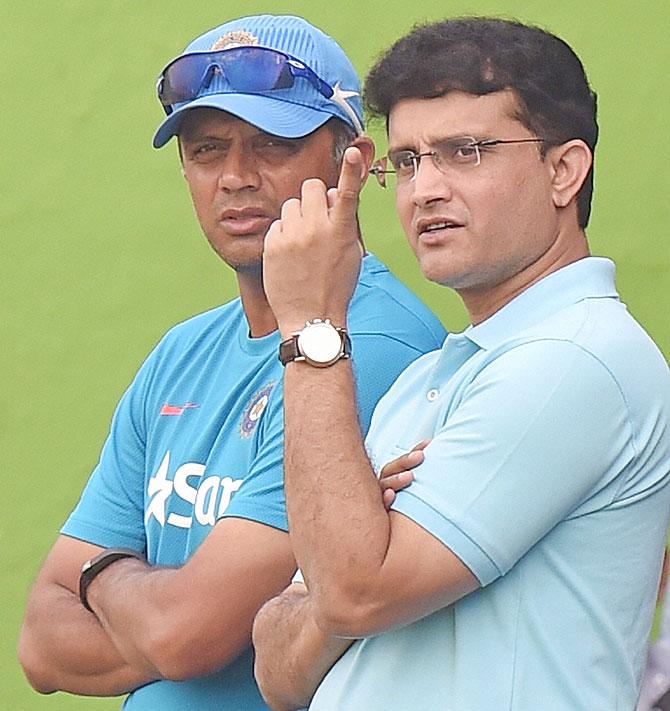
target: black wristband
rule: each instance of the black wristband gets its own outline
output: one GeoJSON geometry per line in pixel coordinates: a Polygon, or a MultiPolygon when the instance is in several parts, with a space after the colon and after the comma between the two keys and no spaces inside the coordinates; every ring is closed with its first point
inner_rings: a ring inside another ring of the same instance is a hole
{"type": "Polygon", "coordinates": [[[144,556],[140,553],[131,549],[121,548],[110,548],[103,551],[93,558],[85,562],[82,567],[79,580],[79,597],[82,604],[88,611],[93,612],[87,600],[87,592],[88,588],[97,575],[114,562],[126,558],[135,558],[142,561],[146,560],[144,556]]]}

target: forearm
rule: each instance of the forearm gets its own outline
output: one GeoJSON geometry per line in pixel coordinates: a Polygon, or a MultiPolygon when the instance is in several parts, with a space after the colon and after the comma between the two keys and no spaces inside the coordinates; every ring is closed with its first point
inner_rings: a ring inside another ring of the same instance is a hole
{"type": "Polygon", "coordinates": [[[38,600],[33,593],[29,603],[19,642],[19,657],[29,682],[40,693],[49,693],[60,690],[83,695],[100,696],[114,696],[131,691],[155,678],[134,667],[123,658],[93,614],[84,609],[75,593],[62,585],[53,584],[40,588],[38,600]]]}
{"type": "Polygon", "coordinates": [[[327,636],[316,623],[312,612],[310,598],[304,585],[298,583],[292,585],[280,595],[264,605],[256,617],[253,629],[253,640],[256,652],[255,663],[255,675],[264,698],[275,711],[290,711],[308,706],[316,689],[327,672],[352,643],[352,640],[327,636]]]}
{"type": "Polygon", "coordinates": [[[325,614],[335,613],[342,597],[355,602],[360,583],[369,584],[383,565],[390,538],[389,516],[384,507],[376,478],[366,454],[357,418],[355,387],[350,361],[342,360],[330,368],[318,369],[300,363],[289,364],[285,376],[286,464],[285,485],[292,545],[299,565],[310,585],[317,609],[325,614]]]}
{"type": "Polygon", "coordinates": [[[119,560],[101,572],[88,587],[88,599],[105,630],[125,657],[150,674],[157,674],[162,678],[177,681],[206,675],[226,666],[250,645],[253,619],[263,603],[280,593],[289,584],[296,567],[289,540],[285,532],[244,519],[226,518],[217,524],[187,563],[175,569],[151,566],[133,559],[119,560]]]}
{"type": "Polygon", "coordinates": [[[123,559],[105,569],[88,587],[88,601],[102,628],[125,658],[147,675],[156,678],[170,676],[159,653],[163,648],[169,647],[170,621],[179,617],[172,604],[173,597],[171,593],[176,571],[168,568],[154,568],[136,559],[123,559]],[[165,634],[165,643],[161,642],[160,634],[165,634]]]}
{"type": "MultiPolygon", "coordinates": [[[[285,485],[291,543],[310,590],[317,613],[325,616],[317,621],[328,629],[327,620],[340,603],[356,600],[361,583],[371,576],[377,584],[390,539],[390,524],[372,467],[366,455],[358,422],[357,401],[350,359],[341,359],[328,367],[319,368],[297,361],[287,363],[284,383],[285,403],[285,485]]],[[[356,214],[359,194],[368,172],[371,145],[360,144],[346,150],[336,189],[329,189],[317,179],[303,182],[300,199],[289,200],[282,206],[281,217],[267,233],[264,245],[264,287],[284,341],[315,318],[328,319],[334,326],[345,326],[349,305],[357,283],[362,254],[356,214]]]]}

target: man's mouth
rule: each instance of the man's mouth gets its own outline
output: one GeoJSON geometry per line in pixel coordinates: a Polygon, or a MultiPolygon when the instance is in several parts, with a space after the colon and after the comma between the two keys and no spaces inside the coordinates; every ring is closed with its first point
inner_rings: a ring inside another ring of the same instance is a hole
{"type": "Polygon", "coordinates": [[[240,236],[247,234],[253,234],[267,231],[273,219],[262,209],[250,207],[252,208],[229,209],[224,211],[221,216],[220,221],[226,231],[232,234],[240,236]]]}
{"type": "Polygon", "coordinates": [[[417,233],[421,236],[438,235],[447,231],[462,228],[464,224],[458,221],[450,219],[422,219],[417,222],[417,233]]]}

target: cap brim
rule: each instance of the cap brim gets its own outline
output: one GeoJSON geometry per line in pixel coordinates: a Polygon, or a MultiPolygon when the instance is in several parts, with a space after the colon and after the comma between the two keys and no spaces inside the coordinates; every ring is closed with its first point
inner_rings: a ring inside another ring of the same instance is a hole
{"type": "Polygon", "coordinates": [[[324,111],[258,94],[217,94],[200,97],[177,109],[160,125],[153,139],[153,147],[159,148],[165,145],[173,135],[178,135],[181,122],[188,111],[198,108],[212,108],[225,111],[251,124],[268,133],[288,138],[296,138],[304,136],[314,131],[337,114],[324,111]]]}

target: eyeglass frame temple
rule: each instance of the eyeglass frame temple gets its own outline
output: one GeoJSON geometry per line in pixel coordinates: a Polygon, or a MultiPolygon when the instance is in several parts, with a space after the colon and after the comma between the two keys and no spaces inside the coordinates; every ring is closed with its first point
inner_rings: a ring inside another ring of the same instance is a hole
{"type": "Polygon", "coordinates": [[[533,143],[542,142],[548,142],[548,139],[538,138],[526,138],[524,139],[483,139],[473,144],[479,147],[495,146],[501,144],[533,143]]]}
{"type": "Polygon", "coordinates": [[[384,176],[388,174],[394,174],[397,172],[394,170],[389,170],[383,167],[382,161],[388,160],[387,156],[383,156],[383,157],[377,160],[370,169],[368,174],[375,176],[379,185],[385,190],[387,186],[386,181],[384,176]]]}

